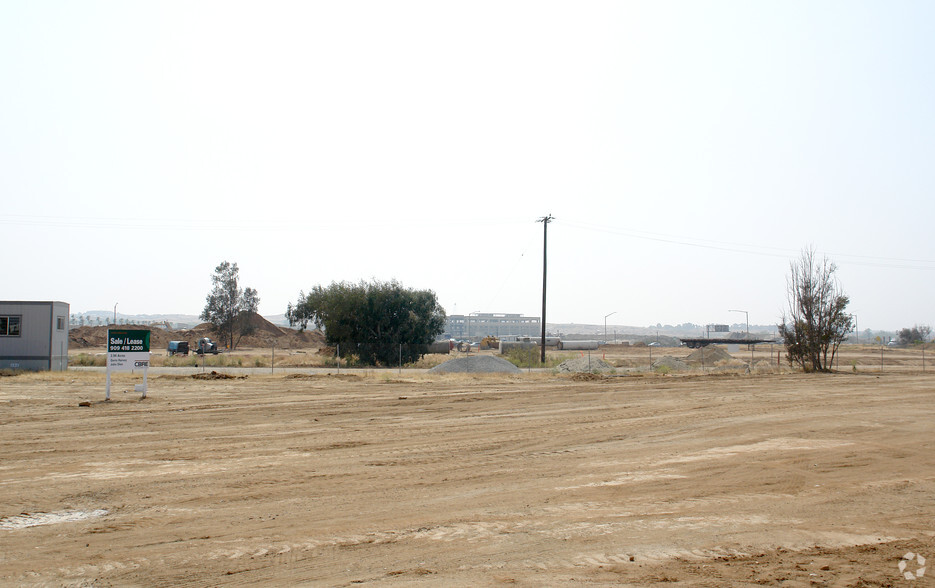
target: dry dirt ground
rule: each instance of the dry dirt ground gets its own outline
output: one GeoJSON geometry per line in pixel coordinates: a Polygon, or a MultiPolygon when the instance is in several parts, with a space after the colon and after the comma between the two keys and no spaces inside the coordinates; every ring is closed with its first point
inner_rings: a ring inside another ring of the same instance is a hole
{"type": "Polygon", "coordinates": [[[912,581],[902,575],[920,568],[918,557],[898,568],[907,553],[935,557],[935,372],[873,373],[584,377],[529,373],[512,376],[432,376],[392,371],[374,375],[250,375],[244,379],[195,380],[184,375],[150,375],[148,399],[140,400],[127,376],[116,376],[114,400],[103,403],[103,373],[72,371],[0,378],[0,585],[111,586],[349,585],[354,584],[474,586],[480,585],[929,586],[935,571],[912,581]]]}

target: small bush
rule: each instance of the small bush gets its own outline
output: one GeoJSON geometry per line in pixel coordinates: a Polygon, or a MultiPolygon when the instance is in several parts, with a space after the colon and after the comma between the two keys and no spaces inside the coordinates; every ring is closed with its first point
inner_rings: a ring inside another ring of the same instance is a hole
{"type": "Polygon", "coordinates": [[[507,351],[502,357],[520,368],[536,368],[545,367],[552,368],[556,367],[565,360],[565,357],[546,356],[546,360],[545,364],[541,363],[541,348],[514,348],[507,351]]]}
{"type": "Polygon", "coordinates": [[[106,356],[101,355],[99,356],[86,353],[80,353],[75,356],[69,358],[69,365],[88,367],[99,367],[106,366],[106,356]]]}
{"type": "Polygon", "coordinates": [[[412,363],[404,365],[408,368],[425,369],[429,369],[441,364],[450,359],[450,356],[445,354],[426,354],[418,360],[412,363]]]}
{"type": "Polygon", "coordinates": [[[516,348],[508,350],[503,356],[506,360],[521,368],[539,367],[540,363],[540,357],[541,353],[539,349],[535,348],[516,348]]]}

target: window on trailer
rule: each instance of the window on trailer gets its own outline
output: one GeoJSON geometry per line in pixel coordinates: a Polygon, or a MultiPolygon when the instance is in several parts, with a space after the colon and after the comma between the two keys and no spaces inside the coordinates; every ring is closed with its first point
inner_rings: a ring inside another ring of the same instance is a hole
{"type": "Polygon", "coordinates": [[[0,336],[20,336],[20,328],[21,316],[6,315],[4,316],[0,316],[0,336]]]}

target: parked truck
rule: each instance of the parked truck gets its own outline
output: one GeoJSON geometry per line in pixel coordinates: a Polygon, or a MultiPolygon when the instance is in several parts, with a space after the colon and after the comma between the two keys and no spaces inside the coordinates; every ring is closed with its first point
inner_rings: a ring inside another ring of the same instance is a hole
{"type": "Polygon", "coordinates": [[[169,356],[180,355],[186,356],[190,353],[189,345],[189,341],[169,341],[167,348],[167,352],[169,356]]]}

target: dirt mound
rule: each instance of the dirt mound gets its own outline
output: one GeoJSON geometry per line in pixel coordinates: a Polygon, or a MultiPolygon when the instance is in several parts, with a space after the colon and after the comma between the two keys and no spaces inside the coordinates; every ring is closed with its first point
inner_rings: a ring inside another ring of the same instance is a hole
{"type": "Polygon", "coordinates": [[[107,327],[99,327],[84,326],[80,327],[71,327],[69,331],[69,346],[73,348],[81,348],[106,346],[106,341],[107,327]]]}
{"type": "MultiPolygon", "coordinates": [[[[325,341],[324,335],[318,330],[313,331],[279,327],[271,323],[259,315],[254,315],[250,322],[255,329],[253,333],[242,337],[237,345],[238,349],[259,347],[266,348],[275,347],[279,349],[296,349],[319,348],[323,346],[325,341]]],[[[153,352],[165,350],[169,341],[188,341],[193,349],[199,338],[208,336],[218,342],[219,349],[225,348],[225,344],[209,323],[204,323],[191,329],[170,330],[142,325],[119,325],[121,329],[131,329],[150,330],[151,334],[150,348],[153,352]]],[[[69,348],[80,349],[106,346],[107,326],[84,326],[71,328],[69,332],[69,348]]]]}
{"type": "Polygon", "coordinates": [[[599,380],[603,379],[601,375],[596,373],[578,372],[572,373],[571,379],[574,381],[588,381],[599,380]]]}
{"type": "MultiPolygon", "coordinates": [[[[109,327],[105,326],[84,326],[69,328],[69,347],[79,349],[93,347],[107,347],[107,332],[109,327]]],[[[186,340],[185,334],[193,333],[190,331],[169,331],[164,329],[142,325],[126,324],[114,328],[137,330],[151,330],[150,347],[152,351],[166,348],[169,341],[176,340],[186,340]]]]}
{"type": "Polygon", "coordinates": [[[489,355],[480,355],[476,356],[461,357],[450,360],[443,363],[430,369],[428,373],[518,373],[522,371],[513,364],[506,360],[501,358],[489,355]]]}
{"type": "Polygon", "coordinates": [[[686,358],[687,362],[695,364],[704,364],[710,366],[720,362],[731,362],[735,359],[722,348],[714,345],[709,345],[696,350],[686,358]]]}
{"type": "Polygon", "coordinates": [[[198,373],[191,376],[192,379],[201,380],[217,380],[240,379],[245,379],[248,377],[246,375],[238,376],[234,376],[227,374],[219,373],[216,371],[212,371],[209,373],[198,373]]]}
{"type": "Polygon", "coordinates": [[[255,332],[260,332],[269,333],[277,336],[281,336],[285,333],[283,329],[275,325],[260,315],[255,313],[252,313],[248,320],[248,324],[253,328],[255,332]]]}
{"type": "Polygon", "coordinates": [[[567,360],[561,363],[558,367],[559,372],[564,373],[601,373],[614,371],[614,366],[599,358],[578,357],[578,358],[567,360]]]}
{"type": "Polygon", "coordinates": [[[360,376],[353,374],[312,374],[296,373],[286,375],[284,379],[291,380],[321,380],[325,379],[346,380],[356,380],[360,379],[360,376]]]}
{"type": "Polygon", "coordinates": [[[655,370],[661,368],[669,369],[670,370],[683,371],[690,370],[691,366],[685,362],[672,356],[666,355],[653,362],[652,367],[655,370]]]}

